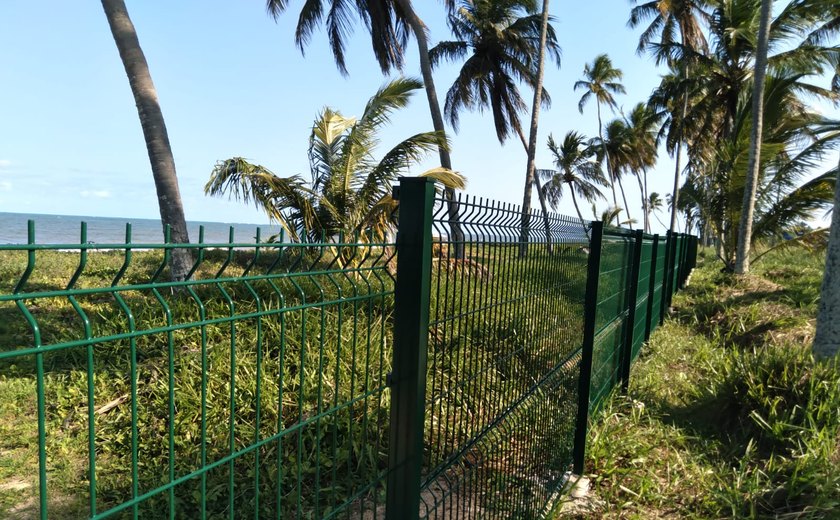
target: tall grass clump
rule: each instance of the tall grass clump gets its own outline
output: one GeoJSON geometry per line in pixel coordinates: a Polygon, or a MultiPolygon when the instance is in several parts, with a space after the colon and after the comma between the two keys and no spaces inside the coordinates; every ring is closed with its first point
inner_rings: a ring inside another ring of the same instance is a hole
{"type": "Polygon", "coordinates": [[[840,379],[840,363],[816,363],[805,345],[772,345],[761,349],[729,352],[717,379],[709,388],[709,400],[720,409],[720,429],[737,464],[733,464],[729,474],[718,475],[719,498],[733,516],[772,516],[787,515],[799,517],[822,518],[830,512],[840,509],[840,379]]]}
{"type": "Polygon", "coordinates": [[[781,251],[764,256],[751,276],[739,278],[721,272],[710,251],[702,252],[688,287],[674,298],[674,310],[652,337],[632,371],[628,396],[613,393],[591,421],[587,467],[591,468],[594,491],[586,512],[577,518],[659,517],[780,519],[785,518],[837,518],[840,501],[840,362],[817,363],[809,353],[821,277],[821,254],[781,251]]]}

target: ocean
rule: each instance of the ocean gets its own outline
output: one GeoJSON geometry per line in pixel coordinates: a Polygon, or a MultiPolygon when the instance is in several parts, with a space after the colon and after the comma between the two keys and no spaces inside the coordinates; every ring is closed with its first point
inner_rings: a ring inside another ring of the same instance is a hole
{"type": "MultiPolygon", "coordinates": [[[[157,244],[163,242],[163,233],[160,220],[152,219],[118,218],[16,213],[0,213],[0,244],[27,244],[27,220],[35,221],[35,242],[39,244],[80,244],[80,236],[81,222],[87,222],[87,242],[99,244],[125,244],[126,223],[131,223],[132,243],[139,244],[157,244]]],[[[229,239],[229,230],[233,225],[235,241],[239,243],[254,243],[257,228],[260,228],[261,240],[265,241],[269,237],[280,232],[280,226],[236,223],[232,224],[213,222],[188,222],[189,237],[191,242],[197,243],[199,235],[199,226],[205,226],[204,243],[227,243],[229,239]]]]}

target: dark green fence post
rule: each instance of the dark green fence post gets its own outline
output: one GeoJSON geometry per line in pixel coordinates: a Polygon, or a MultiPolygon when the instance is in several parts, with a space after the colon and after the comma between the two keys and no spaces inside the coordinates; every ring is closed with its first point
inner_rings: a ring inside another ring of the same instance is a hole
{"type": "Polygon", "coordinates": [[[389,464],[387,480],[386,518],[394,520],[415,519],[419,517],[420,489],[423,448],[427,351],[430,304],[432,230],[432,213],[435,191],[433,179],[406,177],[400,179],[400,184],[393,197],[399,200],[399,223],[396,241],[397,249],[397,269],[394,299],[394,347],[391,389],[389,464]]]}
{"type": "Polygon", "coordinates": [[[603,222],[592,222],[590,255],[588,261],[587,280],[584,313],[584,324],[578,395],[578,406],[573,455],[574,472],[579,475],[583,474],[584,468],[586,440],[588,421],[591,377],[598,301],[598,292],[603,234],[603,222]]]}
{"type": "Polygon", "coordinates": [[[653,238],[650,268],[647,309],[647,314],[645,328],[645,341],[649,340],[652,330],[653,325],[652,323],[653,303],[656,284],[656,276],[659,241],[659,236],[657,233],[653,238]]]}
{"type": "Polygon", "coordinates": [[[627,324],[625,331],[620,359],[621,367],[620,366],[619,377],[623,393],[627,393],[629,385],[629,381],[635,331],[636,310],[638,297],[640,267],[641,261],[641,253],[644,234],[642,230],[636,230],[634,234],[635,239],[631,265],[630,266],[630,275],[628,295],[627,324]]]}

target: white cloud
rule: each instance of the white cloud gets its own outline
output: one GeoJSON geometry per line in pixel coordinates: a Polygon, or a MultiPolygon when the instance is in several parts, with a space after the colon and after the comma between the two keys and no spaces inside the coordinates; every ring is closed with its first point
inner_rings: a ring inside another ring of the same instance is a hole
{"type": "Polygon", "coordinates": [[[10,160],[0,159],[0,169],[5,169],[11,166],[12,162],[10,160]]]}
{"type": "Polygon", "coordinates": [[[11,191],[13,186],[11,182],[7,181],[0,181],[0,191],[11,191]]]}
{"type": "Polygon", "coordinates": [[[84,198],[94,197],[95,198],[109,198],[111,195],[108,190],[84,190],[80,192],[80,196],[84,198]]]}

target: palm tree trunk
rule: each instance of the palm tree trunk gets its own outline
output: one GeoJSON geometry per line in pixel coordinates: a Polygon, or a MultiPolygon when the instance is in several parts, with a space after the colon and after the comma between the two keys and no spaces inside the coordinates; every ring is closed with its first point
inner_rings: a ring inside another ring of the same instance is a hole
{"type": "Polygon", "coordinates": [[[681,143],[683,135],[683,127],[687,113],[688,99],[688,94],[686,93],[683,98],[682,117],[680,124],[680,134],[677,143],[674,179],[674,185],[672,193],[672,201],[670,229],[671,233],[676,232],[677,223],[679,192],[679,185],[681,170],[681,143]]]}
{"type": "Polygon", "coordinates": [[[647,206],[646,202],[645,187],[640,174],[633,174],[636,178],[639,185],[641,196],[642,201],[643,217],[643,230],[645,233],[649,232],[647,206]]]}
{"type": "Polygon", "coordinates": [[[655,211],[651,211],[653,215],[660,224],[662,227],[667,229],[667,227],[661,220],[658,216],[655,211]]]}
{"type": "MultiPolygon", "coordinates": [[[[433,78],[428,46],[427,29],[425,25],[414,10],[410,0],[395,0],[402,10],[417,41],[421,72],[428,101],[434,129],[435,131],[445,135],[445,127],[433,78]]],[[[454,244],[454,258],[459,259],[464,259],[464,234],[460,224],[460,220],[458,204],[455,199],[454,189],[447,188],[444,193],[448,201],[448,212],[449,224],[454,244]]],[[[438,147],[441,166],[448,169],[452,169],[451,159],[448,150],[442,146],[438,147]]]]}
{"type": "MultiPolygon", "coordinates": [[[[549,214],[547,206],[539,177],[536,173],[536,169],[534,168],[533,182],[536,189],[543,217],[543,219],[546,235],[546,242],[548,254],[551,254],[553,249],[551,239],[551,232],[549,214]]],[[[526,153],[530,158],[529,147],[525,139],[521,129],[517,125],[516,129],[526,153]]]]}
{"type": "MultiPolygon", "coordinates": [[[[538,55],[538,61],[537,78],[534,93],[528,141],[526,148],[527,157],[526,168],[526,175],[523,199],[519,257],[524,257],[527,252],[527,232],[530,217],[531,195],[533,184],[537,184],[538,197],[544,214],[549,253],[551,252],[550,229],[545,203],[539,181],[536,174],[535,161],[537,142],[538,126],[542,96],[544,76],[544,65],[547,36],[549,0],[543,0],[543,7],[541,21],[540,41],[538,55]]],[[[520,135],[525,143],[520,129],[520,135]]]]}
{"type": "Polygon", "coordinates": [[[737,241],[735,266],[735,273],[741,275],[748,273],[750,268],[749,257],[751,246],[752,227],[758,182],[760,170],[760,155],[762,140],[764,88],[767,64],[768,43],[769,37],[772,0],[762,0],[761,6],[758,41],[755,63],[753,100],[752,107],[753,124],[751,130],[748,168],[737,241]]]}
{"type": "MultiPolygon", "coordinates": [[[[123,0],[102,0],[102,5],[129,81],[130,87],[134,96],[149,157],[157,194],[161,221],[164,229],[169,225],[172,243],[190,243],[178,185],[175,164],[164,120],[154,84],[134,26],[130,18],[123,0]]],[[[192,259],[188,249],[173,249],[171,253],[170,272],[172,279],[177,281],[185,279],[192,266],[192,259]]]]}
{"type": "Polygon", "coordinates": [[[596,103],[597,114],[598,118],[598,129],[599,139],[601,140],[603,152],[607,173],[607,177],[609,180],[614,203],[614,207],[618,208],[616,193],[613,176],[606,144],[603,138],[600,103],[596,103]]]}
{"type": "Polygon", "coordinates": [[[646,169],[643,173],[644,182],[643,183],[643,209],[645,213],[645,220],[646,232],[651,233],[650,212],[649,199],[647,177],[646,169]]]}
{"type": "Polygon", "coordinates": [[[585,233],[588,241],[591,241],[591,238],[589,234],[589,231],[585,223],[585,219],[583,217],[578,205],[574,191],[573,187],[570,183],[569,188],[572,198],[573,204],[583,227],[585,233]]]}
{"type": "Polygon", "coordinates": [[[634,229],[631,221],[631,216],[629,212],[625,191],[623,188],[623,184],[619,175],[615,178],[618,182],[623,202],[625,205],[624,211],[627,217],[627,222],[630,228],[630,229],[634,229]]]}
{"type": "Polygon", "coordinates": [[[814,356],[818,359],[830,359],[836,357],[840,351],[840,181],[835,186],[835,192],[834,207],[826,256],[826,261],[817,316],[816,331],[812,349],[814,356]]]}

